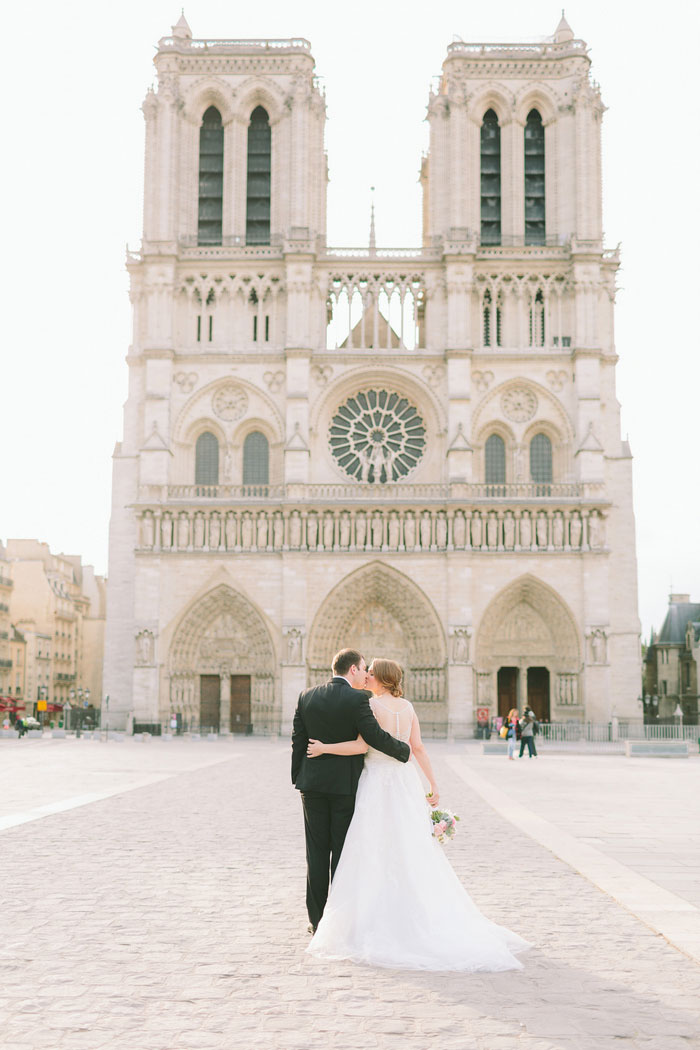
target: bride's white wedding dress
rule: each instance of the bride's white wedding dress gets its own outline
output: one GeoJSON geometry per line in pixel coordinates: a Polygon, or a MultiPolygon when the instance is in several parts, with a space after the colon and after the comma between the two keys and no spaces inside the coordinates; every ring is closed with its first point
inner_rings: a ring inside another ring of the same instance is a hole
{"type": "MultiPolygon", "coordinates": [[[[307,950],[314,956],[334,960],[349,960],[381,967],[454,971],[501,971],[523,968],[514,954],[530,947],[521,937],[487,919],[477,908],[459,880],[441,846],[434,837],[423,787],[413,759],[404,764],[369,748],[358,787],[355,809],[321,922],[307,950]]],[[[382,727],[404,741],[409,741],[414,708],[407,700],[397,713],[374,698],[370,703],[382,727]]]]}

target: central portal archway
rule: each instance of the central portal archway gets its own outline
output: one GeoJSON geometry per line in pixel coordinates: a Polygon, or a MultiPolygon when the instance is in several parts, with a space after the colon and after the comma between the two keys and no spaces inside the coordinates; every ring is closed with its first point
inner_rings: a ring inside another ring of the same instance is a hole
{"type": "MultiPolygon", "coordinates": [[[[444,703],[446,699],[446,644],[440,621],[429,599],[409,578],[382,563],[374,563],[353,572],[331,591],[319,609],[311,631],[308,653],[308,677],[310,686],[327,680],[333,654],[343,647],[356,647],[369,659],[379,655],[396,659],[405,670],[405,694],[413,701],[422,704],[444,703]]],[[[434,720],[442,714],[432,707],[428,716],[434,720]]]]}
{"type": "Polygon", "coordinates": [[[275,708],[275,657],[270,635],[260,614],[245,597],[223,583],[197,601],[185,614],[175,632],[170,649],[169,664],[171,713],[180,713],[190,726],[218,731],[249,732],[253,726],[273,722],[279,714],[275,708]]]}

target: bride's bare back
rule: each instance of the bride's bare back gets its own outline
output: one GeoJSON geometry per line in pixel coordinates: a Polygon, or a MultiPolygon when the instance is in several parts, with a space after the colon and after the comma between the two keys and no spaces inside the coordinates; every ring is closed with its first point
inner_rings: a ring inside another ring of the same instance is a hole
{"type": "Polygon", "coordinates": [[[414,717],[414,710],[412,704],[406,699],[385,694],[380,697],[371,697],[370,705],[377,720],[382,728],[396,738],[406,742],[410,740],[414,717]]]}

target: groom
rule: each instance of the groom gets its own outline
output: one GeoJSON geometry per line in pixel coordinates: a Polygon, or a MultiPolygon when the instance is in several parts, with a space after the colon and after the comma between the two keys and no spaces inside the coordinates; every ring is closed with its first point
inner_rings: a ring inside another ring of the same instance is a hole
{"type": "Polygon", "coordinates": [[[355,739],[359,733],[370,746],[402,762],[407,762],[410,756],[410,747],[381,729],[373,714],[366,694],[367,666],[362,654],[352,649],[343,649],[333,657],[331,682],[304,691],[300,694],[293,724],[292,745],[292,782],[301,793],[304,813],[307,863],[307,909],[310,921],[309,932],[315,932],[327,900],[330,878],[335,872],[354,810],[356,790],[364,761],[364,755],[345,756],[323,755],[315,759],[308,759],[306,753],[310,738],[333,744],[355,739]]]}

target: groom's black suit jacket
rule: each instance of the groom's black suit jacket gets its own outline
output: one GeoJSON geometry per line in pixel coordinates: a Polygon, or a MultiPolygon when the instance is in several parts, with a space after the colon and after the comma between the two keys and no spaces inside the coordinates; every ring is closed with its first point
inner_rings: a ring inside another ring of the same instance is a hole
{"type": "Polygon", "coordinates": [[[292,745],[292,783],[302,792],[354,795],[364,763],[364,755],[342,756],[325,754],[310,760],[306,754],[309,739],[316,739],[326,743],[338,743],[356,739],[358,733],[372,747],[400,761],[407,762],[410,756],[409,746],[393,737],[379,726],[370,707],[367,692],[353,689],[344,678],[334,677],[329,683],[306,690],[300,694],[293,724],[292,745]]]}

